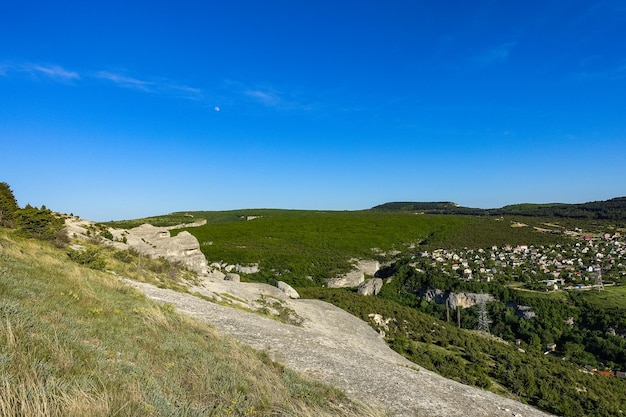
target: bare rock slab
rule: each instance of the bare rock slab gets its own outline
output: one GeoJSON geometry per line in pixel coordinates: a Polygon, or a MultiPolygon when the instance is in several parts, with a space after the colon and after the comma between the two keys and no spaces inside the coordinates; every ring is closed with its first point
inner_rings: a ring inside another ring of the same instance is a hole
{"type": "Polygon", "coordinates": [[[288,284],[282,281],[278,281],[277,284],[277,288],[284,292],[289,298],[294,299],[299,299],[300,297],[299,293],[292,287],[288,284]]]}

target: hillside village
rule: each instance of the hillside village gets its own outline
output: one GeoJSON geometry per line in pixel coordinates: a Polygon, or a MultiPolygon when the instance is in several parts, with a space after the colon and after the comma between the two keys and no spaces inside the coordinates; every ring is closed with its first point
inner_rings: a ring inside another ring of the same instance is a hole
{"type": "Polygon", "coordinates": [[[423,266],[439,267],[444,275],[458,275],[459,279],[470,281],[491,281],[496,280],[504,282],[518,281],[524,283],[528,288],[538,290],[579,289],[595,288],[599,285],[614,285],[614,281],[626,277],[626,241],[619,232],[605,233],[592,236],[578,229],[564,232],[574,239],[571,245],[562,244],[537,246],[522,244],[516,246],[506,245],[501,247],[493,246],[487,249],[468,249],[460,250],[442,249],[420,252],[412,265],[420,271],[423,266]]]}

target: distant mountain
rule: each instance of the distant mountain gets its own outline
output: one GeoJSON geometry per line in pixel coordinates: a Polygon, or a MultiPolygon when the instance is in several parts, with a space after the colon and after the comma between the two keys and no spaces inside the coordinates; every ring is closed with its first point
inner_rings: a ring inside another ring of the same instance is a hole
{"type": "Polygon", "coordinates": [[[433,214],[491,215],[512,215],[538,217],[555,217],[585,219],[595,219],[626,220],[626,197],[619,197],[608,200],[574,204],[559,203],[535,204],[531,203],[508,205],[501,208],[487,209],[464,207],[452,202],[391,202],[376,206],[370,209],[376,211],[412,211],[433,214]]]}

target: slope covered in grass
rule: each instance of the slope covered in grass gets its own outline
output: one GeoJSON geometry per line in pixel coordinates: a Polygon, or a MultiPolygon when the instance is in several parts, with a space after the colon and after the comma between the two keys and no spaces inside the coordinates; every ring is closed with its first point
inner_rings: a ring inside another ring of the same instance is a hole
{"type": "Polygon", "coordinates": [[[350,401],[340,392],[320,384],[306,381],[293,372],[269,360],[267,355],[245,348],[232,340],[220,336],[210,327],[180,315],[169,305],[158,305],[123,284],[112,274],[86,268],[69,261],[65,251],[44,243],[19,237],[12,231],[0,228],[0,416],[176,416],[333,415],[355,416],[369,413],[350,401]]]}
{"type": "Polygon", "coordinates": [[[249,210],[217,214],[213,212],[195,212],[192,218],[207,218],[207,225],[185,229],[196,236],[201,245],[201,249],[209,261],[224,261],[230,263],[259,263],[262,273],[252,279],[269,282],[278,278],[296,286],[308,286],[350,269],[349,260],[353,258],[375,259],[383,261],[392,259],[397,252],[415,251],[443,247],[484,247],[494,245],[531,243],[540,244],[562,240],[564,236],[539,232],[531,227],[511,228],[515,220],[484,217],[432,215],[422,215],[406,212],[362,211],[300,211],[278,210],[249,210]],[[306,280],[307,275],[314,280],[306,280]]]}

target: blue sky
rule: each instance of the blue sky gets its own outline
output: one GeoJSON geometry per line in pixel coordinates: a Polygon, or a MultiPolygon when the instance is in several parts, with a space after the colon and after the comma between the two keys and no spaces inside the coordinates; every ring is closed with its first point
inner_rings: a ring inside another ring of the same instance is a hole
{"type": "Polygon", "coordinates": [[[374,1],[276,0],[254,1],[22,1],[2,1],[0,16],[0,179],[10,184],[20,204],[41,205],[96,221],[133,218],[186,210],[220,210],[261,207],[342,210],[363,209],[389,201],[453,201],[464,206],[488,208],[523,202],[586,202],[626,195],[626,4],[621,1],[374,1]]]}

